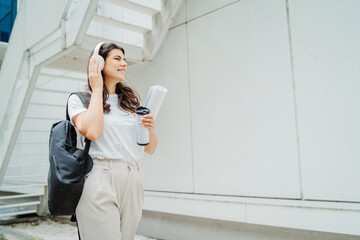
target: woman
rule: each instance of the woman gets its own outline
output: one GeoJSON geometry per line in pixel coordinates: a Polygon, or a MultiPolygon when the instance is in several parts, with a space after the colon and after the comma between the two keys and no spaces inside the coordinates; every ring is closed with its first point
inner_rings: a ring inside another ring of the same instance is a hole
{"type": "Polygon", "coordinates": [[[88,86],[91,92],[91,96],[88,108],[84,108],[80,98],[73,94],[68,101],[68,110],[71,121],[82,135],[91,140],[89,153],[94,161],[93,169],[87,174],[82,195],[76,209],[76,214],[81,240],[129,240],[134,238],[142,213],[143,197],[144,199],[143,175],[139,162],[144,151],[149,154],[153,154],[157,146],[157,138],[154,132],[155,119],[152,114],[145,115],[140,122],[150,131],[150,143],[145,147],[137,145],[136,136],[136,118],[134,112],[140,104],[138,94],[123,83],[127,66],[124,49],[112,43],[103,43],[99,49],[99,55],[103,57],[105,61],[104,68],[101,72],[97,59],[91,59],[88,68],[88,86]]]}

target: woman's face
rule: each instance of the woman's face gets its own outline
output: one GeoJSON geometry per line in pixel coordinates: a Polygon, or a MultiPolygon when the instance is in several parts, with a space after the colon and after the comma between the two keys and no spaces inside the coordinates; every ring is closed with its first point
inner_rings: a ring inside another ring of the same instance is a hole
{"type": "Polygon", "coordinates": [[[108,54],[107,59],[106,57],[105,65],[103,70],[104,78],[108,80],[113,79],[117,82],[122,82],[125,78],[125,73],[127,69],[127,65],[125,57],[122,51],[118,49],[112,49],[108,54]]]}

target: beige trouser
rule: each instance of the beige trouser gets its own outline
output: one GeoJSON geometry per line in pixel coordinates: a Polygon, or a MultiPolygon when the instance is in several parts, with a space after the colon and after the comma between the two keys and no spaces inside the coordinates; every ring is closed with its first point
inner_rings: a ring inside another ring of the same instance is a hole
{"type": "Polygon", "coordinates": [[[133,240],[142,214],[142,209],[144,197],[143,174],[142,170],[137,163],[128,162],[123,160],[98,159],[94,159],[94,164],[92,169],[86,178],[82,194],[76,209],[76,214],[81,240],[133,240]]]}

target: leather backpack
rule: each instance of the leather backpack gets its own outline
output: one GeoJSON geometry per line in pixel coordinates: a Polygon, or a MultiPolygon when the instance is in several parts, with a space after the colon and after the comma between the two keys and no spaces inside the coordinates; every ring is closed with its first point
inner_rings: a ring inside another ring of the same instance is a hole
{"type": "MultiPolygon", "coordinates": [[[[89,154],[89,150],[91,141],[85,138],[85,149],[77,149],[77,134],[74,126],[71,124],[67,109],[68,109],[68,103],[66,106],[66,120],[62,120],[53,124],[51,128],[49,142],[49,160],[50,164],[48,176],[48,206],[49,210],[52,215],[73,215],[72,221],[74,221],[74,213],[82,192],[86,174],[89,173],[93,165],[93,161],[89,154]]],[[[69,97],[73,94],[79,96],[85,108],[87,108],[90,98],[90,93],[84,92],[76,92],[70,94],[69,97]]]]}

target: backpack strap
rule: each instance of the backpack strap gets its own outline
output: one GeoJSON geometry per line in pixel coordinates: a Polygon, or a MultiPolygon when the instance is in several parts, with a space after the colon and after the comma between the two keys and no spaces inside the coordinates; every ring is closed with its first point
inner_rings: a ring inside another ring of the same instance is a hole
{"type": "MultiPolygon", "coordinates": [[[[91,97],[91,93],[87,92],[74,92],[69,95],[68,99],[69,101],[70,96],[74,94],[78,96],[82,102],[84,107],[87,108],[88,108],[90,99],[91,97]]],[[[85,149],[83,149],[87,152],[89,152],[89,151],[91,140],[85,138],[85,144],[86,142],[85,149]]],[[[69,122],[70,120],[70,118],[68,112],[68,102],[67,100],[66,111],[66,118],[69,122]]]]}
{"type": "Polygon", "coordinates": [[[75,222],[76,224],[78,235],[78,239],[81,240],[79,228],[78,223],[75,212],[71,217],[70,220],[71,222],[75,222]]]}
{"type": "MultiPolygon", "coordinates": [[[[84,107],[87,108],[88,108],[88,106],[90,101],[91,95],[89,92],[74,92],[69,95],[68,100],[70,97],[70,96],[74,94],[78,96],[82,102],[84,107]]],[[[70,118],[68,114],[68,102],[67,100],[66,111],[66,118],[69,122],[70,120],[70,118]]]]}
{"type": "MultiPolygon", "coordinates": [[[[70,94],[68,98],[69,99],[72,94],[76,94],[80,99],[82,102],[84,107],[87,108],[88,108],[91,95],[89,92],[74,92],[70,94]]],[[[72,222],[76,222],[77,229],[78,235],[78,239],[81,240],[78,223],[77,220],[76,215],[74,212],[70,220],[72,222]]],[[[86,143],[84,151],[87,153],[89,152],[89,151],[91,140],[85,138],[85,143],[86,143]]],[[[92,163],[91,165],[88,159],[87,160],[85,163],[85,172],[87,173],[91,170],[92,166],[92,163]]],[[[70,120],[70,118],[68,112],[68,102],[67,100],[66,111],[66,118],[69,122],[70,120]]]]}

